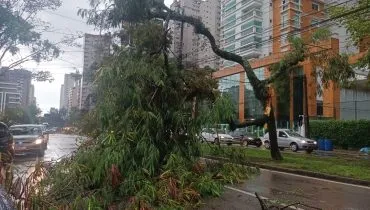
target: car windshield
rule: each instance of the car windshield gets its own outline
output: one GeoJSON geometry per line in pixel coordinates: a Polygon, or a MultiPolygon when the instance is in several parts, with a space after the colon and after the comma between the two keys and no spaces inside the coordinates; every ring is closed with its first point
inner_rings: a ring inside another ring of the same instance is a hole
{"type": "Polygon", "coordinates": [[[289,136],[298,137],[302,137],[302,136],[295,132],[291,131],[285,131],[289,136]]]}
{"type": "Polygon", "coordinates": [[[11,126],[10,131],[14,136],[21,135],[41,135],[42,133],[42,131],[40,127],[32,126],[18,126],[16,127],[12,127],[11,126]]]}

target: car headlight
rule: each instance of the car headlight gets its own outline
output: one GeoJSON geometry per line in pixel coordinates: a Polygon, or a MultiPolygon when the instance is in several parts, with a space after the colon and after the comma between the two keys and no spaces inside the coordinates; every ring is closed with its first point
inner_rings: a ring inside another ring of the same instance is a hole
{"type": "Polygon", "coordinates": [[[314,144],[317,144],[316,140],[315,142],[314,140],[314,144]]]}
{"type": "Polygon", "coordinates": [[[221,139],[226,138],[224,136],[220,136],[221,139]]]}
{"type": "Polygon", "coordinates": [[[34,143],[36,144],[40,144],[43,143],[43,139],[36,139],[34,143]]]}
{"type": "Polygon", "coordinates": [[[306,143],[306,141],[305,140],[301,140],[301,143],[306,143]]]}

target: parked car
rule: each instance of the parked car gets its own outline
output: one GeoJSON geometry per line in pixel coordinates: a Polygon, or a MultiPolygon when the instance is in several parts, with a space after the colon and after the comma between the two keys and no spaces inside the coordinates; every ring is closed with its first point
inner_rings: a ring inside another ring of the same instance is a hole
{"type": "MultiPolygon", "coordinates": [[[[313,150],[317,148],[317,142],[314,140],[309,139],[302,136],[295,132],[291,131],[287,129],[277,129],[278,147],[282,150],[285,148],[289,148],[294,152],[295,152],[299,150],[306,150],[310,154],[313,150]]],[[[270,144],[269,135],[267,132],[264,137],[264,143],[265,147],[269,149],[270,148],[270,144]]]]}
{"type": "Polygon", "coordinates": [[[262,145],[262,141],[260,138],[253,135],[247,132],[243,129],[236,129],[236,130],[229,133],[234,139],[236,143],[237,142],[242,146],[255,145],[253,146],[259,147],[262,145]]]}
{"type": "Polygon", "coordinates": [[[224,130],[217,130],[212,128],[207,128],[209,129],[203,129],[202,134],[201,132],[202,139],[208,142],[216,144],[225,143],[229,145],[231,145],[233,144],[235,140],[234,141],[233,137],[228,134],[226,134],[224,130]]]}
{"type": "MultiPolygon", "coordinates": [[[[0,122],[0,152],[7,155],[4,156],[5,157],[4,161],[9,162],[11,162],[12,159],[14,154],[14,142],[13,137],[10,132],[8,126],[4,123],[0,122]]],[[[3,157],[3,155],[1,156],[3,157]]]]}
{"type": "Polygon", "coordinates": [[[12,133],[15,143],[15,154],[18,155],[32,154],[36,154],[40,156],[43,156],[46,148],[47,148],[47,140],[45,135],[45,131],[43,129],[41,125],[25,124],[23,125],[15,125],[10,127],[10,132],[12,133]]]}

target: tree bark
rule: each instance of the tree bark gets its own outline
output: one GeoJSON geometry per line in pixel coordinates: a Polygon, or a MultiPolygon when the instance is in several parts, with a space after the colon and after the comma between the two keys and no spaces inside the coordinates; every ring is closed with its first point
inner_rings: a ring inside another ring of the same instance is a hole
{"type": "Polygon", "coordinates": [[[268,124],[268,128],[270,144],[270,148],[271,158],[275,160],[282,160],[283,158],[278,147],[277,136],[277,132],[275,120],[274,110],[271,104],[271,108],[269,116],[268,124]]]}

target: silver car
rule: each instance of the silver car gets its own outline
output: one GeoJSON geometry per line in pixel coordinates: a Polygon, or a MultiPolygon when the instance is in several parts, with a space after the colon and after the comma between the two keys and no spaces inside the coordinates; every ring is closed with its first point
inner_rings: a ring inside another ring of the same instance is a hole
{"type": "Polygon", "coordinates": [[[13,136],[15,144],[15,154],[17,155],[36,154],[40,156],[44,156],[44,152],[47,146],[47,140],[43,131],[43,127],[39,125],[25,124],[23,125],[14,125],[9,128],[9,129],[13,136]]]}
{"type": "Polygon", "coordinates": [[[215,128],[209,128],[207,129],[203,129],[201,135],[202,139],[213,144],[216,144],[225,143],[228,145],[232,145],[235,140],[234,139],[231,135],[225,133],[225,131],[221,130],[217,130],[217,133],[215,128]]]}
{"type": "MultiPolygon", "coordinates": [[[[287,129],[277,129],[278,147],[282,150],[285,148],[289,148],[294,152],[298,151],[299,150],[305,150],[309,153],[313,151],[313,150],[317,148],[317,142],[314,140],[309,139],[302,136],[295,132],[291,131],[287,129]]],[[[270,148],[270,144],[269,135],[270,134],[266,133],[263,138],[265,147],[269,149],[270,148]]]]}

